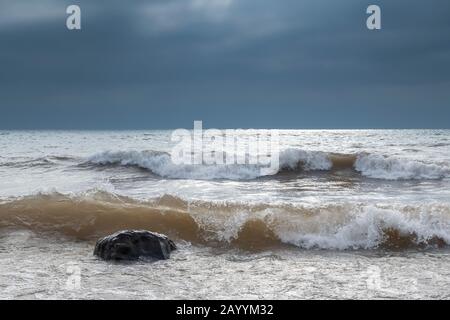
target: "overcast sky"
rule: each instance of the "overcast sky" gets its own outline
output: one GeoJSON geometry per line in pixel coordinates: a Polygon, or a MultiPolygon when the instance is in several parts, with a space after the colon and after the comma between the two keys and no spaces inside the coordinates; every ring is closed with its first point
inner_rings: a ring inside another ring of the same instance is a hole
{"type": "Polygon", "coordinates": [[[68,128],[73,129],[128,129],[191,128],[194,120],[204,120],[204,127],[253,128],[450,128],[450,0],[440,0],[156,0],[152,1],[94,0],[76,1],[54,0],[0,0],[0,129],[68,128]],[[77,3],[82,9],[82,31],[69,31],[66,27],[66,6],[77,3]],[[366,8],[372,3],[382,8],[382,31],[371,31],[366,28],[366,8]]]}

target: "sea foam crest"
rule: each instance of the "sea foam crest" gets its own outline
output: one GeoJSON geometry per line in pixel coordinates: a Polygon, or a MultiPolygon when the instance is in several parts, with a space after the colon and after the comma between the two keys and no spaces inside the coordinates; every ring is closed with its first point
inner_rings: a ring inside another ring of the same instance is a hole
{"type": "MultiPolygon", "coordinates": [[[[173,164],[171,157],[168,153],[156,151],[107,151],[91,156],[88,160],[89,163],[102,165],[112,164],[126,166],[137,166],[141,168],[147,169],[160,176],[168,178],[191,179],[202,179],[206,180],[217,179],[231,179],[242,180],[253,179],[262,176],[261,171],[262,166],[258,165],[246,164],[210,165],[193,165],[173,164]]],[[[313,151],[308,151],[297,149],[288,149],[280,153],[280,168],[283,169],[295,170],[299,168],[303,170],[328,170],[332,168],[332,163],[325,152],[313,151]]]]}
{"type": "Polygon", "coordinates": [[[411,179],[440,179],[449,176],[450,170],[448,166],[442,165],[425,163],[420,161],[394,157],[386,157],[374,154],[362,154],[357,157],[354,166],[355,170],[367,177],[390,180],[411,179]]]}
{"type": "MultiPolygon", "coordinates": [[[[408,212],[408,208],[386,208],[368,205],[357,208],[350,208],[348,213],[344,214],[338,221],[342,219],[341,223],[337,223],[336,219],[331,216],[325,217],[321,215],[317,217],[322,219],[315,229],[309,230],[286,230],[281,229],[277,234],[283,242],[292,244],[307,249],[314,248],[343,250],[348,249],[371,249],[386,245],[395,247],[405,245],[405,242],[411,244],[426,244],[438,239],[446,244],[450,244],[450,226],[447,213],[440,212],[439,208],[414,208],[420,210],[414,213],[408,212]]],[[[301,227],[304,229],[308,229],[306,225],[301,227]]]]}
{"type": "MultiPolygon", "coordinates": [[[[427,179],[442,179],[450,176],[450,167],[445,164],[426,163],[422,161],[396,157],[362,153],[357,155],[340,155],[323,152],[298,149],[287,149],[279,153],[279,162],[280,170],[299,171],[314,171],[318,170],[327,171],[338,168],[342,169],[342,163],[348,163],[348,169],[354,169],[365,177],[390,180],[427,179]]],[[[208,180],[219,179],[242,180],[254,179],[262,176],[260,165],[239,164],[217,165],[192,165],[174,164],[169,153],[155,151],[106,151],[92,156],[87,161],[92,164],[105,165],[111,164],[127,166],[137,166],[148,170],[162,177],[176,179],[195,179],[208,180]]]]}
{"type": "Polygon", "coordinates": [[[175,179],[200,179],[204,180],[223,179],[244,179],[254,179],[260,176],[260,168],[256,165],[240,165],[236,164],[230,165],[192,165],[174,164],[169,154],[164,152],[150,151],[107,151],[94,155],[87,160],[91,163],[103,165],[112,164],[116,164],[126,166],[136,166],[149,170],[155,174],[163,177],[175,179]]]}

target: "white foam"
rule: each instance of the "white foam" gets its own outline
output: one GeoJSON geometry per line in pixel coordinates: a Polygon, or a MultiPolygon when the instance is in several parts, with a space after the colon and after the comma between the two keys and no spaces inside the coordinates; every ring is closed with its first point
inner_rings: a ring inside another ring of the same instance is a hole
{"type": "Polygon", "coordinates": [[[445,243],[450,244],[450,219],[448,207],[433,206],[419,207],[412,209],[408,207],[385,207],[365,205],[363,206],[352,206],[345,208],[324,208],[322,212],[306,219],[290,219],[289,224],[275,224],[276,233],[283,242],[295,245],[299,247],[309,249],[313,248],[342,250],[347,249],[375,249],[386,240],[385,230],[395,230],[401,235],[414,237],[416,244],[425,243],[434,238],[442,239],[445,243]]]}
{"type": "MultiPolygon", "coordinates": [[[[262,176],[261,170],[262,166],[245,164],[215,165],[177,165],[173,163],[168,153],[152,151],[107,151],[94,155],[87,160],[92,164],[107,164],[132,165],[147,169],[162,177],[170,178],[211,180],[215,179],[248,180],[262,176]]],[[[418,160],[405,159],[391,156],[391,157],[373,154],[358,154],[353,168],[365,177],[390,180],[423,179],[440,179],[450,176],[450,170],[449,166],[423,162],[418,160]]],[[[280,169],[312,171],[317,170],[327,171],[332,169],[333,164],[328,153],[319,151],[310,151],[299,149],[287,149],[279,153],[279,159],[280,169]]]]}
{"type": "Polygon", "coordinates": [[[207,180],[220,179],[241,180],[254,179],[260,176],[260,168],[255,165],[177,165],[172,162],[169,154],[163,152],[147,151],[137,152],[139,151],[118,151],[116,152],[109,151],[97,154],[89,158],[90,163],[106,165],[107,164],[132,165],[147,169],[162,177],[177,179],[198,179],[207,180]]]}
{"type": "Polygon", "coordinates": [[[204,229],[209,231],[210,237],[216,240],[230,242],[238,238],[243,227],[247,222],[258,220],[263,222],[283,243],[290,244],[306,249],[323,249],[336,250],[359,249],[376,249],[381,245],[402,246],[401,242],[395,243],[396,239],[387,239],[386,231],[393,231],[402,236],[407,237],[411,244],[429,244],[430,240],[439,239],[450,245],[450,206],[443,204],[434,204],[414,206],[396,205],[370,205],[359,203],[345,203],[318,207],[269,207],[258,210],[251,206],[243,205],[215,205],[211,204],[204,207],[194,206],[191,210],[191,214],[195,221],[204,229]]]}
{"type": "Polygon", "coordinates": [[[286,169],[290,169],[295,170],[300,164],[303,170],[330,170],[332,167],[332,163],[329,158],[327,153],[319,151],[308,151],[300,149],[286,149],[280,153],[280,167],[286,169]]]}
{"type": "Polygon", "coordinates": [[[389,157],[373,154],[360,154],[357,158],[354,166],[356,170],[366,177],[390,180],[409,179],[440,179],[449,175],[450,170],[447,166],[427,163],[415,160],[405,159],[394,157],[389,157]]]}

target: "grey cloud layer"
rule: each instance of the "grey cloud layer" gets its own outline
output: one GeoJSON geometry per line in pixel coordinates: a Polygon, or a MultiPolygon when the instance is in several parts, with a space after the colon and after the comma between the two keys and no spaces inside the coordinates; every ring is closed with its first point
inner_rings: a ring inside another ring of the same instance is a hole
{"type": "Polygon", "coordinates": [[[0,120],[0,128],[39,127],[81,128],[186,127],[195,119],[203,119],[208,126],[235,127],[448,127],[450,94],[450,3],[443,0],[422,1],[298,0],[176,0],[144,1],[20,1],[3,0],[0,9],[1,70],[0,79],[0,106],[3,116],[0,120]],[[378,3],[383,9],[383,31],[372,32],[365,28],[365,10],[370,3],[378,3]],[[79,33],[65,30],[65,7],[73,2],[81,5],[83,30],[79,33]]]}

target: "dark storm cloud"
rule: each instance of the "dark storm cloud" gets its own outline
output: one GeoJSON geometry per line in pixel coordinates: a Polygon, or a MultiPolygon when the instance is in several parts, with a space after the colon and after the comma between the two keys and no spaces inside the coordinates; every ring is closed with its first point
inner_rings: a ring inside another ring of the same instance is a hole
{"type": "Polygon", "coordinates": [[[299,0],[173,0],[147,1],[24,1],[3,0],[0,5],[0,112],[0,128],[149,128],[190,127],[195,119],[204,120],[206,126],[229,127],[276,127],[289,128],[332,127],[449,127],[450,107],[450,2],[442,0],[423,1],[299,0]],[[82,10],[82,31],[68,31],[65,27],[65,9],[70,4],[79,4],[82,10]],[[382,31],[368,31],[365,25],[368,4],[379,4],[382,9],[382,31]]]}

